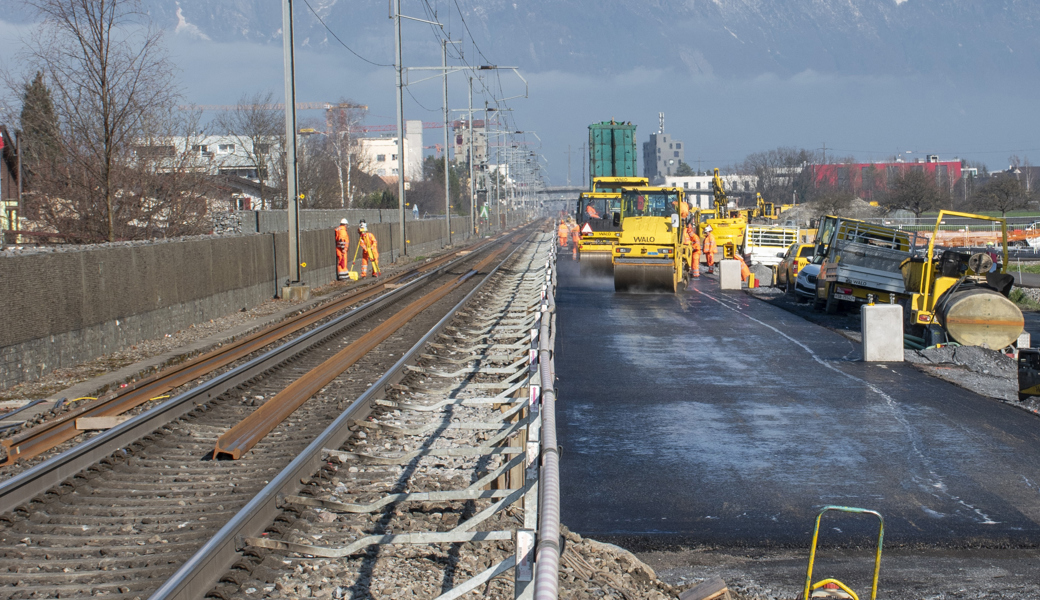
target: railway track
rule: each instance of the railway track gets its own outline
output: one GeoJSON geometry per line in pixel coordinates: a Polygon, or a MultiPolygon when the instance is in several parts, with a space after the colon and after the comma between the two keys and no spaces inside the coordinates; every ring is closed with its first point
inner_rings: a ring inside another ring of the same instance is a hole
{"type": "Polygon", "coordinates": [[[275,593],[288,597],[378,598],[385,597],[455,598],[479,588],[485,598],[532,597],[531,562],[539,516],[539,442],[542,421],[535,398],[541,375],[531,368],[531,354],[543,317],[542,306],[547,286],[545,258],[553,244],[551,234],[517,258],[524,265],[499,274],[436,337],[414,347],[398,381],[381,394],[372,394],[348,425],[353,432],[339,447],[320,447],[322,461],[296,493],[280,496],[281,510],[262,535],[244,538],[249,560],[239,562],[210,595],[239,600],[275,593]]]}
{"type": "Polygon", "coordinates": [[[444,268],[461,257],[479,250],[495,240],[492,239],[437,258],[377,281],[372,284],[345,294],[328,303],[319,306],[146,378],[133,383],[128,388],[83,404],[48,421],[0,441],[5,454],[0,475],[9,477],[23,469],[37,457],[47,453],[82,434],[75,426],[75,419],[82,417],[103,417],[123,414],[186,385],[243,361],[278,342],[303,333],[330,320],[343,311],[405,285],[420,283],[424,276],[444,268]],[[19,468],[10,468],[17,464],[19,468]]]}
{"type": "MultiPolygon", "coordinates": [[[[312,329],[134,418],[2,483],[0,492],[0,597],[19,598],[103,596],[115,598],[146,598],[192,561],[199,549],[214,545],[214,534],[226,530],[230,522],[262,518],[268,513],[247,509],[260,491],[280,477],[344,412],[378,383],[377,378],[459,301],[485,280],[478,276],[515,250],[524,235],[515,235],[509,240],[411,277],[427,279],[422,284],[400,287],[339,317],[324,316],[310,321],[312,329]],[[305,400],[242,450],[243,460],[214,460],[221,454],[219,440],[247,418],[283,401],[286,390],[295,386],[305,400]],[[331,362],[346,369],[330,378],[312,377],[314,370],[331,362]],[[396,319],[390,307],[406,305],[415,312],[411,319],[396,319]],[[311,379],[309,389],[299,389],[299,381],[311,379]],[[434,291],[416,299],[419,289],[434,291]],[[344,353],[355,357],[343,363],[344,353]]],[[[232,563],[226,554],[206,560],[209,571],[189,577],[188,592],[212,588],[214,570],[226,570],[232,563]]]]}

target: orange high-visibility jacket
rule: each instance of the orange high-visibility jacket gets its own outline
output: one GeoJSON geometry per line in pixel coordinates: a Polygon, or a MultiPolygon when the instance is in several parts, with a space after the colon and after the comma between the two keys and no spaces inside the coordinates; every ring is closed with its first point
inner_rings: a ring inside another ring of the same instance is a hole
{"type": "Polygon", "coordinates": [[[704,236],[703,245],[703,250],[705,254],[710,255],[714,255],[717,250],[717,245],[714,236],[713,232],[709,232],[704,236]]]}
{"type": "Polygon", "coordinates": [[[600,216],[594,207],[590,204],[586,206],[586,212],[590,218],[600,219],[600,216]]]}
{"type": "Polygon", "coordinates": [[[349,245],[349,233],[346,225],[340,225],[335,230],[336,247],[340,250],[346,251],[349,245]]]}
{"type": "Polygon", "coordinates": [[[359,233],[359,238],[358,242],[365,258],[378,259],[378,254],[377,241],[374,235],[370,232],[359,233]]]}
{"type": "Polygon", "coordinates": [[[685,241],[691,245],[693,254],[699,254],[701,250],[700,242],[693,229],[692,225],[687,225],[684,230],[685,236],[685,241]]]}

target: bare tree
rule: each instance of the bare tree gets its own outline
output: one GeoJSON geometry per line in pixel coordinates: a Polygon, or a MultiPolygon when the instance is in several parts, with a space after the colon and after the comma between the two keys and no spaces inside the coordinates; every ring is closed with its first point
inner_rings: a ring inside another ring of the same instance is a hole
{"type": "Polygon", "coordinates": [[[1002,218],[1008,212],[1025,207],[1029,200],[1029,195],[1022,183],[1011,174],[1003,174],[991,178],[988,182],[980,187],[973,198],[973,207],[977,210],[993,210],[1000,211],[1002,218]]]}
{"type": "Polygon", "coordinates": [[[744,162],[736,168],[738,172],[755,175],[757,181],[756,189],[765,199],[778,203],[788,203],[797,197],[799,203],[812,199],[815,187],[812,165],[819,161],[814,151],[789,147],[780,147],[773,150],[748,155],[744,162]]]}
{"type": "Polygon", "coordinates": [[[357,129],[364,118],[364,109],[358,108],[357,104],[342,98],[337,106],[329,110],[327,116],[327,126],[335,157],[340,194],[340,208],[352,208],[355,190],[352,182],[354,170],[365,170],[367,166],[361,147],[357,129]]]}
{"type": "Polygon", "coordinates": [[[264,195],[265,182],[272,179],[272,170],[278,173],[278,166],[271,158],[272,147],[283,145],[285,122],[284,112],[276,107],[272,101],[272,93],[256,93],[244,95],[234,109],[222,113],[215,119],[215,123],[222,133],[234,138],[246,152],[251,165],[255,169],[260,186],[260,209],[268,208],[264,195]]]}
{"type": "Polygon", "coordinates": [[[28,44],[28,61],[45,74],[53,94],[54,108],[61,129],[60,168],[55,169],[49,181],[37,181],[37,188],[47,205],[43,211],[74,237],[114,239],[134,236],[134,214],[142,200],[132,192],[135,156],[133,147],[144,135],[149,115],[172,107],[178,94],[172,84],[172,69],[162,45],[162,30],[152,27],[137,0],[27,0],[43,21],[28,44]]]}
{"type": "Polygon", "coordinates": [[[923,213],[940,208],[948,204],[950,200],[948,190],[936,184],[935,177],[927,174],[923,170],[911,169],[902,172],[889,183],[887,193],[880,198],[879,204],[890,210],[899,209],[904,209],[913,213],[918,221],[923,213]]]}

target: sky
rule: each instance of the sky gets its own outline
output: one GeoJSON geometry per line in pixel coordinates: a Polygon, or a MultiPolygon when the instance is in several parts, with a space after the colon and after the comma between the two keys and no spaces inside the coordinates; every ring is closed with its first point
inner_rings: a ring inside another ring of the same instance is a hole
{"type": "MultiPolygon", "coordinates": [[[[529,86],[529,97],[510,100],[512,126],[538,134],[524,137],[539,154],[554,186],[567,184],[569,147],[571,184],[581,185],[583,158],[578,149],[587,141],[587,125],[612,118],[637,124],[640,144],[657,128],[659,111],[665,113],[665,130],[686,146],[686,162],[695,168],[725,167],[741,162],[748,154],[783,146],[827,150],[827,156],[852,156],[861,161],[884,160],[899,152],[911,159],[937,153],[943,159],[964,158],[986,164],[992,170],[1007,168],[1009,156],[1040,157],[1035,105],[1040,83],[1029,78],[993,85],[968,77],[961,79],[922,75],[847,75],[806,70],[792,75],[728,76],[724,73],[697,75],[667,67],[638,67],[609,76],[559,70],[521,71],[529,86]]],[[[171,57],[179,68],[178,83],[187,101],[199,104],[232,104],[252,91],[271,91],[279,100],[283,95],[281,46],[277,43],[224,42],[208,39],[190,24],[170,22],[165,39],[171,57]]],[[[297,94],[299,101],[336,101],[344,97],[369,106],[367,124],[392,124],[395,119],[394,70],[372,67],[333,42],[321,48],[308,43],[297,50],[297,94]]],[[[438,79],[410,85],[405,97],[405,119],[441,121],[441,85],[438,79]]],[[[21,41],[32,31],[28,24],[5,21],[0,15],[0,70],[18,72],[21,41]]],[[[467,107],[465,74],[450,74],[449,103],[454,110],[467,107]]],[[[524,94],[522,82],[509,72],[501,72],[501,95],[524,94]]],[[[404,64],[432,66],[440,64],[439,52],[429,57],[407,50],[404,64]]],[[[430,36],[421,24],[405,24],[405,36],[430,36]]],[[[424,145],[442,142],[441,129],[426,129],[424,145]]],[[[375,60],[386,60],[384,49],[358,48],[375,60]]],[[[520,63],[508,56],[491,56],[495,63],[505,65],[520,63]]],[[[301,113],[301,119],[322,117],[319,112],[301,113]]],[[[388,19],[385,34],[392,39],[393,31],[388,19]]],[[[475,106],[484,106],[478,88],[475,106]]]]}

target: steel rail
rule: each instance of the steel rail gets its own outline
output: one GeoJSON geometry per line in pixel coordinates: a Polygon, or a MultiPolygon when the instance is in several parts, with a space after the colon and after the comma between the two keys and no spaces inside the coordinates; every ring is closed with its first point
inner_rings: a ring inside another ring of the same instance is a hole
{"type": "Polygon", "coordinates": [[[7,454],[0,467],[8,466],[20,460],[32,458],[78,436],[81,432],[75,428],[75,419],[82,417],[95,417],[120,415],[150,400],[243,358],[256,351],[317,322],[357,302],[362,302],[387,290],[388,286],[418,274],[438,269],[464,252],[469,254],[486,248],[493,240],[454,252],[386,279],[373,286],[352,292],[346,296],[255,333],[138,382],[114,397],[90,402],[55,419],[42,423],[19,435],[0,441],[7,454]]]}
{"type": "Polygon", "coordinates": [[[213,458],[230,458],[236,460],[241,457],[304,403],[329,383],[422,312],[463,284],[505,249],[501,248],[492,253],[471,270],[455,279],[444,284],[408,305],[344,348],[315,368],[294,381],[288,386],[218,438],[213,453],[213,458]]]}
{"type": "MultiPolygon", "coordinates": [[[[383,309],[415,290],[421,283],[473,256],[468,254],[421,275],[403,286],[393,290],[257,357],[187,391],[5,481],[0,484],[0,514],[10,511],[94,464],[99,460],[120,450],[222,394],[257,377],[301,353],[323,342],[343,329],[383,309]]],[[[478,251],[486,250],[491,244],[485,244],[478,251]]]]}
{"type": "Polygon", "coordinates": [[[523,245],[519,245],[487,274],[380,378],[348,407],[306,448],[161,586],[157,591],[150,596],[150,600],[196,600],[205,596],[234,563],[238,557],[238,550],[244,537],[259,535],[279,515],[279,497],[294,495],[302,487],[301,478],[309,477],[321,468],[323,449],[341,447],[352,434],[349,428],[352,421],[366,417],[375,399],[387,392],[391,385],[399,383],[407,373],[406,365],[411,364],[429,342],[445,328],[458,311],[463,308],[523,245]]]}

